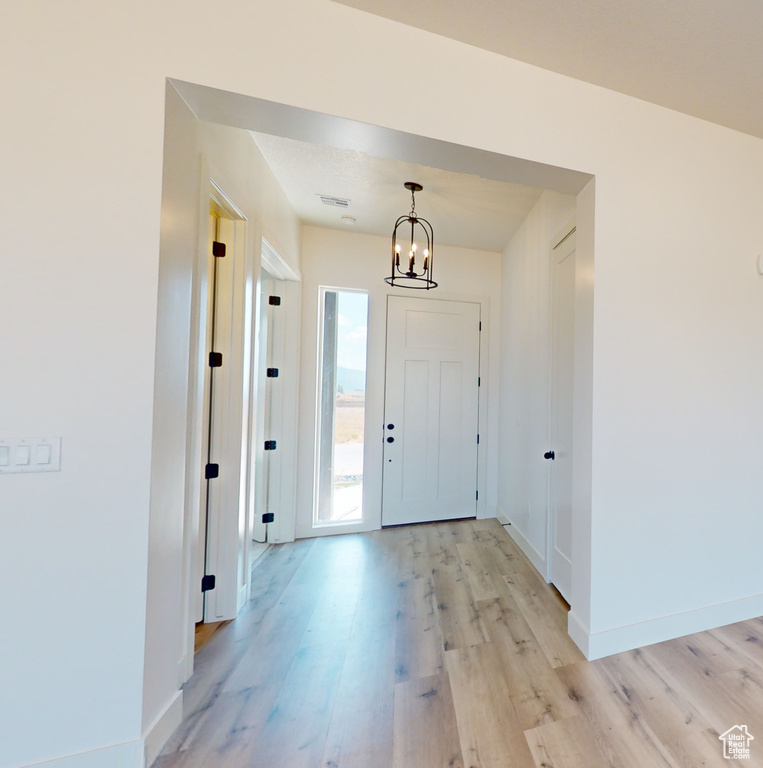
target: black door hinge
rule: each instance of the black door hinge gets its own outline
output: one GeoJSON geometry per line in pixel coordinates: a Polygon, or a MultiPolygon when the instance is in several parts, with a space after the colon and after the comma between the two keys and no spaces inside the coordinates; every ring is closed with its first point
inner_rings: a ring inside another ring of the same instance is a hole
{"type": "Polygon", "coordinates": [[[212,253],[214,257],[220,258],[225,257],[226,253],[226,244],[218,241],[214,241],[212,245],[212,253]]]}
{"type": "Polygon", "coordinates": [[[478,387],[482,386],[481,385],[481,377],[478,377],[478,387]]]}
{"type": "Polygon", "coordinates": [[[268,513],[264,513],[262,516],[262,523],[270,523],[274,522],[274,513],[270,512],[268,513]]]}
{"type": "Polygon", "coordinates": [[[223,357],[222,353],[216,352],[209,352],[209,367],[213,368],[217,367],[221,367],[223,363],[223,357]]]}
{"type": "Polygon", "coordinates": [[[481,443],[480,442],[480,436],[478,432],[477,437],[477,444],[481,443]]]}
{"type": "Polygon", "coordinates": [[[279,375],[279,369],[277,368],[267,368],[266,371],[266,377],[271,378],[277,378],[279,375]]]}
{"type": "Polygon", "coordinates": [[[274,306],[280,306],[281,304],[281,296],[272,295],[270,296],[269,297],[269,305],[274,306]]]}
{"type": "Polygon", "coordinates": [[[205,479],[213,479],[219,477],[219,464],[215,463],[208,463],[205,467],[205,479]]]}
{"type": "Polygon", "coordinates": [[[276,440],[266,440],[264,443],[264,449],[265,451],[276,450],[277,445],[276,440]]]}
{"type": "Polygon", "coordinates": [[[215,588],[216,577],[213,575],[204,575],[201,581],[201,591],[204,592],[209,591],[215,588]]]}
{"type": "Polygon", "coordinates": [[[478,489],[475,494],[475,499],[478,500],[479,496],[478,491],[478,489]]]}
{"type": "Polygon", "coordinates": [[[481,333],[482,327],[482,323],[480,320],[479,325],[479,330],[481,333]]]}

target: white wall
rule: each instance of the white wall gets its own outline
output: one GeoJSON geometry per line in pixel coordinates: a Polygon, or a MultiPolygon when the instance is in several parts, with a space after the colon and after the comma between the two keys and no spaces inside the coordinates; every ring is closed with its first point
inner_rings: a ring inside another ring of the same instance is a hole
{"type": "Polygon", "coordinates": [[[763,141],[547,71],[322,0],[220,0],[214,8],[214,37],[226,44],[212,44],[209,6],[200,2],[104,4],[86,0],[58,4],[33,0],[7,9],[0,34],[4,103],[0,164],[3,169],[0,355],[14,375],[2,377],[3,435],[63,435],[62,472],[0,477],[1,569],[8,584],[4,614],[14,618],[14,632],[3,635],[2,768],[106,747],[115,766],[141,737],[159,249],[165,78],[172,77],[596,175],[594,343],[591,496],[591,615],[582,629],[592,655],[763,612],[763,573],[760,569],[763,405],[758,392],[763,370],[759,330],[763,325],[763,281],[754,272],[762,241],[763,141]],[[417,50],[416,75],[428,97],[400,108],[400,85],[410,78],[410,50],[417,50]],[[738,534],[732,546],[718,546],[731,532],[738,534]]]}
{"type": "MultiPolygon", "coordinates": [[[[380,430],[384,417],[384,392],[387,295],[412,296],[410,291],[390,288],[384,281],[389,271],[391,239],[310,226],[305,226],[302,239],[302,319],[300,381],[300,421],[297,537],[311,536],[322,532],[335,533],[336,528],[312,531],[313,477],[315,462],[316,393],[318,340],[318,301],[319,285],[368,291],[369,303],[366,409],[366,438],[364,460],[364,522],[346,530],[375,530],[381,526],[382,447],[380,430]]],[[[488,316],[483,318],[483,355],[481,362],[485,385],[480,413],[482,454],[486,460],[481,464],[479,516],[494,516],[496,500],[498,381],[500,294],[500,255],[496,253],[436,245],[434,268],[439,286],[430,296],[437,299],[458,298],[487,299],[488,316]]]]}
{"type": "MultiPolygon", "coordinates": [[[[189,417],[188,385],[189,371],[198,369],[189,359],[189,342],[192,332],[192,283],[195,268],[199,279],[207,271],[206,236],[198,237],[208,221],[210,175],[247,219],[248,280],[257,282],[262,236],[278,246],[282,256],[297,270],[299,263],[299,226],[294,213],[248,132],[196,120],[173,87],[168,85],[159,279],[159,304],[154,411],[154,444],[152,461],[146,642],[143,699],[143,733],[157,727],[162,734],[180,714],[178,687],[185,677],[193,650],[193,616],[188,614],[184,594],[189,580],[195,585],[199,576],[192,567],[193,555],[184,563],[184,498],[187,479],[185,470],[189,417]]],[[[198,523],[194,520],[185,525],[185,536],[193,548],[197,543],[198,523]]],[[[245,280],[239,280],[237,303],[243,295],[245,280]]]]}
{"type": "Polygon", "coordinates": [[[543,459],[543,453],[549,449],[549,374],[551,274],[550,269],[550,241],[575,215],[575,197],[545,190],[505,249],[502,255],[502,282],[500,414],[498,505],[499,516],[511,522],[515,537],[541,573],[545,576],[548,493],[548,462],[543,459]]]}

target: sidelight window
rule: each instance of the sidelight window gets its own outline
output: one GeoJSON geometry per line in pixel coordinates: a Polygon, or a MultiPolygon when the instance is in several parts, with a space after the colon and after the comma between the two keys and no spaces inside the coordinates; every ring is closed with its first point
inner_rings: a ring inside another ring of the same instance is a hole
{"type": "Polygon", "coordinates": [[[321,308],[318,395],[318,434],[317,499],[315,524],[320,525],[362,521],[363,463],[367,343],[368,297],[366,292],[322,288],[320,298],[321,308]]]}

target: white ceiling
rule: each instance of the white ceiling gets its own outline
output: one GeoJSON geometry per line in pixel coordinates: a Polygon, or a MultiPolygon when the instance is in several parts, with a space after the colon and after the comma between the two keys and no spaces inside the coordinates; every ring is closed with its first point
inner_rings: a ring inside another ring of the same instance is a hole
{"type": "Polygon", "coordinates": [[[593,83],[763,138],[763,1],[755,0],[537,0],[340,0],[335,1],[579,79],[593,83]]]}
{"type": "Polygon", "coordinates": [[[250,133],[286,194],[297,215],[303,223],[389,237],[396,219],[410,210],[410,192],[403,187],[405,181],[417,181],[425,187],[416,197],[416,212],[433,225],[436,243],[501,252],[537,200],[543,190],[386,158],[380,158],[358,151],[331,147],[263,133],[250,133]],[[328,206],[321,202],[320,195],[350,199],[349,209],[328,206]],[[350,216],[356,219],[354,226],[345,223],[341,216],[350,216]]]}

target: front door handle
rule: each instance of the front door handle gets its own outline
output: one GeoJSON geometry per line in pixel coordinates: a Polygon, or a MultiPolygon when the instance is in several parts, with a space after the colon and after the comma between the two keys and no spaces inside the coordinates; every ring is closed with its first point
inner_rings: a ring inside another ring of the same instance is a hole
{"type": "Polygon", "coordinates": [[[548,451],[544,453],[544,459],[549,460],[555,460],[555,453],[552,449],[552,451],[548,451]]]}

